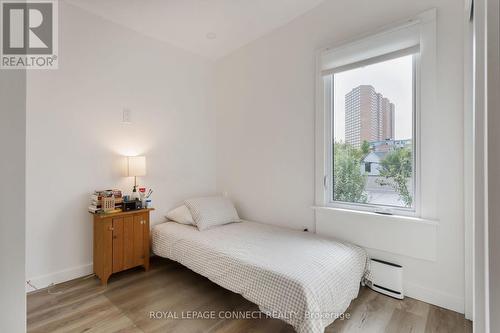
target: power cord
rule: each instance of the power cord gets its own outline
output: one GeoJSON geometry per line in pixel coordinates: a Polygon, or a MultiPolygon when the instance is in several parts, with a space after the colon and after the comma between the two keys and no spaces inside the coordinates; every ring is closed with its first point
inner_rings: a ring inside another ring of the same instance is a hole
{"type": "MultiPolygon", "coordinates": [[[[53,292],[52,289],[57,285],[53,282],[51,283],[46,287],[41,289],[35,286],[31,281],[32,280],[27,280],[26,282],[28,286],[30,286],[35,291],[39,291],[45,289],[46,289],[48,294],[53,295],[59,295],[63,293],[67,290],[70,288],[68,288],[53,292]]],[[[95,273],[79,278],[79,280],[85,280],[91,278],[95,276],[95,273]]]]}
{"type": "Polygon", "coordinates": [[[29,286],[36,291],[36,290],[40,289],[38,288],[31,283],[31,280],[27,280],[26,282],[28,286],[29,286]]]}

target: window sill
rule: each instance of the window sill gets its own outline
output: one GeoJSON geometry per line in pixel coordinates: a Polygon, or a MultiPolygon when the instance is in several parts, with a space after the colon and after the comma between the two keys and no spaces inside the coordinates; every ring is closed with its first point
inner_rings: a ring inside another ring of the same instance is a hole
{"type": "Polygon", "coordinates": [[[321,210],[342,212],[352,214],[357,214],[363,216],[367,216],[380,217],[390,221],[399,223],[403,222],[414,223],[423,223],[438,226],[439,222],[435,220],[426,219],[412,216],[405,215],[391,214],[390,215],[386,214],[381,214],[369,211],[356,210],[352,209],[324,206],[311,206],[315,210],[321,210]]]}
{"type": "Polygon", "coordinates": [[[330,207],[320,207],[314,206],[316,223],[316,233],[344,240],[371,249],[393,253],[424,260],[435,261],[437,257],[437,231],[439,227],[439,221],[420,218],[395,215],[386,215],[369,212],[330,207]]]}

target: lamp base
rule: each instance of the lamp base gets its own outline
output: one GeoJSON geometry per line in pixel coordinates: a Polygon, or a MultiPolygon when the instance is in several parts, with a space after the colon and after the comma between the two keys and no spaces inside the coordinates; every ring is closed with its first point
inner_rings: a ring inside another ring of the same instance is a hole
{"type": "Polygon", "coordinates": [[[139,196],[137,190],[137,178],[138,177],[134,176],[134,184],[131,198],[134,199],[134,200],[139,198],[139,196]]]}

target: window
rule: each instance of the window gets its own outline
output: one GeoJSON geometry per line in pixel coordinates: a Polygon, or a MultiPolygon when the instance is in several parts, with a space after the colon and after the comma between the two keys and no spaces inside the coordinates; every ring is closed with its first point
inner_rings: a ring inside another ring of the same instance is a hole
{"type": "Polygon", "coordinates": [[[332,151],[331,168],[332,184],[330,188],[331,202],[345,204],[366,205],[401,208],[410,210],[414,209],[414,156],[413,152],[414,84],[415,60],[417,49],[408,49],[406,55],[393,57],[379,61],[368,60],[357,66],[344,66],[324,76],[332,101],[328,106],[332,121],[331,138],[332,151]],[[372,162],[377,164],[376,172],[372,172],[372,162]]]}
{"type": "MultiPolygon", "coordinates": [[[[435,59],[435,11],[431,10],[407,21],[402,25],[348,44],[322,50],[318,58],[319,71],[318,80],[317,143],[317,182],[316,201],[318,205],[412,216],[420,214],[420,194],[421,188],[419,118],[420,109],[425,108],[426,114],[432,114],[435,103],[434,83],[435,59]]],[[[425,180],[426,187],[431,188],[429,181],[425,180]]]]}

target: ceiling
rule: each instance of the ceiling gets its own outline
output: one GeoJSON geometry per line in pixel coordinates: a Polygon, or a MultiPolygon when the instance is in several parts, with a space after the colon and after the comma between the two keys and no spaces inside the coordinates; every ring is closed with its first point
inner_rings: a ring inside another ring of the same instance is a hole
{"type": "Polygon", "coordinates": [[[283,25],[320,4],[324,0],[147,0],[70,0],[69,2],[115,23],[122,25],[151,37],[203,56],[215,59],[225,55],[283,25]]]}

